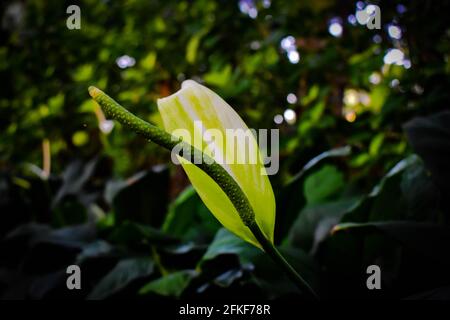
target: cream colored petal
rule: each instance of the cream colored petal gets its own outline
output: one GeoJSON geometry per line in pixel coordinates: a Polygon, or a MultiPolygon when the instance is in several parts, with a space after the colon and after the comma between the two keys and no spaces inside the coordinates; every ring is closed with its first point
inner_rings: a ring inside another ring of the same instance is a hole
{"type": "MultiPolygon", "coordinates": [[[[176,130],[185,129],[190,133],[192,138],[196,137],[194,145],[216,159],[238,183],[248,199],[255,213],[256,221],[267,238],[273,243],[273,235],[275,219],[275,201],[273,191],[267,176],[260,173],[264,169],[256,140],[238,114],[221,98],[211,90],[191,80],[183,81],[181,89],[172,95],[158,100],[158,106],[166,131],[176,134],[176,130]],[[203,135],[210,132],[210,136],[221,132],[224,139],[205,140],[203,135]],[[226,135],[227,130],[235,134],[235,147],[233,150],[231,142],[233,138],[226,135]]],[[[245,240],[259,247],[259,245],[251,232],[243,223],[231,202],[226,195],[214,181],[199,168],[185,160],[181,158],[182,165],[194,187],[205,204],[220,222],[228,229],[245,240]]]]}

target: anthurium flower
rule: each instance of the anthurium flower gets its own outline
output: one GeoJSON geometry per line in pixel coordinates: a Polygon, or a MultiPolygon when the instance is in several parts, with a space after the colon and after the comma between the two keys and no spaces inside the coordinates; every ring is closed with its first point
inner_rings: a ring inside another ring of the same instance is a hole
{"type": "MultiPolygon", "coordinates": [[[[204,86],[192,80],[186,80],[179,91],[167,97],[158,100],[158,107],[163,120],[165,130],[177,137],[181,137],[186,142],[186,132],[193,140],[187,141],[215,160],[222,166],[237,183],[247,198],[254,212],[256,222],[266,238],[273,244],[273,238],[275,218],[275,199],[270,182],[266,174],[258,146],[255,138],[244,122],[228,103],[215,93],[204,86]]],[[[245,225],[233,204],[222,189],[212,178],[190,161],[177,156],[193,186],[204,203],[224,227],[243,239],[261,248],[261,246],[249,228],[245,225]]]]}

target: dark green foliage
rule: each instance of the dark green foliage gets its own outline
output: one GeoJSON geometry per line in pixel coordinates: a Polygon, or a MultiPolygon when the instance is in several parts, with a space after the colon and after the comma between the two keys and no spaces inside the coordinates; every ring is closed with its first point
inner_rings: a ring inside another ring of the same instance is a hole
{"type": "Polygon", "coordinates": [[[223,230],[195,193],[179,166],[171,165],[168,152],[116,123],[109,135],[100,129],[95,106],[85,90],[95,84],[144,120],[161,127],[155,99],[177,91],[183,78],[199,79],[227,100],[251,128],[280,128],[280,172],[270,177],[277,199],[276,244],[291,263],[323,298],[394,299],[449,299],[450,148],[448,2],[405,1],[406,13],[397,12],[398,1],[381,1],[382,30],[371,30],[345,21],[356,9],[353,1],[273,1],[268,9],[259,0],[256,20],[239,11],[238,1],[103,1],[81,1],[82,30],[67,30],[66,24],[68,1],[3,1],[0,7],[0,203],[0,298],[4,299],[203,298],[305,298],[264,253],[223,230]],[[383,57],[389,48],[401,48],[412,62],[410,70],[398,65],[384,66],[383,57]],[[82,290],[66,290],[66,266],[77,263],[82,271],[82,290]],[[382,271],[382,290],[366,290],[367,265],[378,264],[382,271]],[[292,65],[279,42],[288,35],[294,36],[301,61],[292,65]],[[344,98],[349,88],[368,95],[371,103],[347,104],[344,98]],[[341,38],[333,38],[328,32],[328,20],[340,16],[345,29],[341,38]],[[273,118],[291,107],[298,117],[295,123],[274,124],[273,118]],[[42,145],[46,138],[50,143],[51,169],[48,178],[44,170],[42,145]],[[401,41],[388,37],[387,25],[395,21],[403,30],[401,41]],[[125,54],[135,58],[136,65],[121,70],[115,60],[125,54]],[[299,100],[293,104],[286,102],[287,93],[294,93],[299,100]],[[18,3],[20,16],[11,15],[11,6],[18,3]],[[375,73],[381,76],[377,85],[368,80],[375,73]],[[344,116],[346,112],[356,112],[354,122],[344,116]],[[377,34],[382,38],[380,44],[372,40],[377,34]]]}

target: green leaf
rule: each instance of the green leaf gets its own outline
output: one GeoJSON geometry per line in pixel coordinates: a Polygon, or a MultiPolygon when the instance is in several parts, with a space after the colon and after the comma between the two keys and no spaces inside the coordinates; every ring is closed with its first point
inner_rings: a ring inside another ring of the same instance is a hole
{"type": "Polygon", "coordinates": [[[343,157],[349,155],[351,152],[351,146],[346,146],[328,150],[320,154],[307,162],[301,170],[289,180],[287,184],[281,189],[279,191],[276,196],[278,205],[278,211],[276,227],[276,235],[284,238],[288,233],[302,208],[304,207],[306,200],[301,189],[304,184],[305,174],[315,167],[325,159],[336,157],[343,157]]]}
{"type": "Polygon", "coordinates": [[[73,74],[73,79],[78,82],[86,81],[91,79],[94,71],[94,68],[92,64],[84,64],[77,68],[73,74]]]}
{"type": "Polygon", "coordinates": [[[406,297],[405,300],[431,300],[435,301],[438,300],[447,301],[447,303],[450,299],[450,288],[449,286],[445,286],[443,287],[442,287],[431,290],[425,292],[419,293],[406,297]]]}
{"type": "Polygon", "coordinates": [[[318,171],[312,174],[306,178],[304,185],[304,194],[308,204],[314,204],[322,202],[328,200],[334,196],[343,189],[344,185],[344,181],[343,174],[336,167],[329,165],[325,165],[318,171]]]}
{"type": "Polygon", "coordinates": [[[231,70],[231,65],[226,65],[222,70],[214,71],[212,71],[204,75],[204,79],[207,84],[218,87],[223,87],[227,85],[229,83],[232,69],[231,70]]]}
{"type": "Polygon", "coordinates": [[[436,221],[440,220],[441,211],[439,207],[441,202],[442,197],[439,189],[434,182],[428,171],[424,166],[422,161],[418,161],[409,167],[403,172],[401,181],[400,183],[401,193],[406,202],[407,216],[408,219],[419,221],[436,221]]]}
{"type": "Polygon", "coordinates": [[[143,58],[140,64],[141,65],[143,69],[150,71],[154,68],[156,61],[156,59],[157,55],[155,51],[151,51],[143,58]]]}
{"type": "Polygon", "coordinates": [[[213,281],[213,283],[219,286],[224,288],[229,287],[238,280],[242,278],[243,276],[243,270],[240,268],[236,268],[227,271],[223,273],[216,277],[213,281]]]}
{"type": "MultiPolygon", "coordinates": [[[[408,139],[414,150],[424,161],[427,168],[431,173],[433,179],[443,194],[444,199],[450,198],[450,165],[450,111],[445,111],[429,117],[422,117],[416,118],[410,121],[404,126],[408,139]]],[[[443,201],[443,205],[447,214],[450,214],[450,208],[449,201],[443,201]]]]}
{"type": "Polygon", "coordinates": [[[306,172],[315,166],[324,159],[336,157],[342,157],[347,156],[351,154],[351,147],[349,146],[343,146],[345,147],[340,147],[328,150],[316,156],[312,159],[307,162],[302,169],[296,175],[292,177],[288,184],[290,184],[301,178],[306,172]]]}
{"type": "Polygon", "coordinates": [[[169,211],[164,222],[162,229],[165,233],[187,240],[195,240],[201,237],[215,236],[214,235],[220,227],[220,225],[205,206],[196,192],[192,187],[189,187],[184,190],[170,206],[169,211]]]}
{"type": "Polygon", "coordinates": [[[98,162],[98,157],[95,157],[86,163],[79,160],[76,160],[72,162],[67,166],[62,175],[63,182],[61,186],[53,199],[52,203],[52,207],[58,205],[61,200],[68,195],[75,195],[80,192],[84,185],[93,174],[95,169],[98,162]]]}
{"type": "MultiPolygon", "coordinates": [[[[422,203],[422,196],[411,189],[418,183],[424,186],[429,184],[424,180],[417,180],[417,178],[423,178],[423,176],[414,176],[404,179],[406,175],[417,166],[421,165],[417,156],[413,155],[398,162],[364,198],[359,205],[345,215],[341,222],[360,222],[390,220],[398,220],[412,218],[419,219],[419,216],[414,216],[415,209],[412,204],[408,203],[408,199],[415,198],[413,202],[422,203]]],[[[423,200],[430,203],[432,200],[423,200]]]]}
{"type": "Polygon", "coordinates": [[[149,226],[144,225],[136,223],[130,221],[126,221],[118,226],[114,226],[111,230],[111,232],[108,236],[108,240],[112,242],[124,245],[130,246],[134,246],[144,244],[150,245],[148,244],[170,245],[178,243],[180,241],[174,237],[149,226]]]}
{"type": "Polygon", "coordinates": [[[190,39],[187,45],[186,50],[186,61],[191,64],[193,64],[196,60],[199,45],[202,38],[208,33],[209,29],[209,27],[205,27],[205,28],[194,34],[190,39]]]}
{"type": "Polygon", "coordinates": [[[359,206],[363,198],[350,198],[328,203],[309,206],[303,209],[291,229],[288,236],[287,243],[295,247],[300,247],[306,250],[311,250],[315,251],[319,243],[326,238],[333,227],[340,222],[341,218],[359,206]]]}
{"type": "Polygon", "coordinates": [[[173,297],[179,297],[187,287],[191,281],[197,274],[194,270],[184,270],[169,274],[158,279],[154,280],[147,284],[139,290],[139,294],[143,294],[154,293],[164,296],[173,297]]]}
{"type": "MultiPolygon", "coordinates": [[[[299,293],[298,289],[286,276],[283,272],[277,272],[279,267],[266,254],[261,254],[254,257],[253,259],[254,265],[254,270],[252,273],[252,281],[262,288],[267,295],[267,298],[271,299],[286,295],[298,294],[299,293]]],[[[300,249],[284,246],[279,248],[280,251],[293,268],[298,271],[311,286],[317,290],[318,289],[320,276],[319,267],[314,261],[312,257],[300,249]]]]}
{"type": "Polygon", "coordinates": [[[344,223],[337,225],[333,228],[333,233],[344,232],[356,232],[364,234],[375,232],[380,232],[399,242],[410,249],[414,250],[424,256],[431,258],[436,262],[446,263],[450,265],[450,256],[447,254],[450,241],[450,228],[436,224],[407,221],[383,221],[381,222],[357,223],[344,223]]]}
{"type": "Polygon", "coordinates": [[[202,261],[210,260],[215,258],[220,255],[227,254],[234,254],[238,256],[242,264],[250,263],[253,257],[260,253],[260,252],[253,247],[249,245],[233,234],[226,230],[227,229],[221,228],[217,233],[213,241],[208,248],[202,259],[202,261]]]}
{"type": "Polygon", "coordinates": [[[154,262],[148,258],[131,258],[129,259],[121,260],[107,275],[103,277],[88,296],[87,299],[93,300],[104,299],[122,290],[134,281],[140,278],[144,278],[150,275],[154,269],[154,262]]]}

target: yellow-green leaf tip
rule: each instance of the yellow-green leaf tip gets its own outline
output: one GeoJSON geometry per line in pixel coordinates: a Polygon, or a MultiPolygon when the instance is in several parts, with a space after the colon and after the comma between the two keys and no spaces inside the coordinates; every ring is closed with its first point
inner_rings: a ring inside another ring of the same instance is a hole
{"type": "Polygon", "coordinates": [[[97,99],[95,98],[102,93],[102,91],[94,86],[89,86],[88,90],[90,95],[93,99],[97,99]]]}

